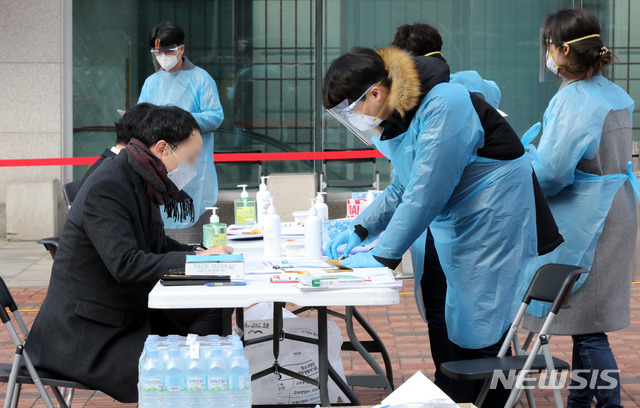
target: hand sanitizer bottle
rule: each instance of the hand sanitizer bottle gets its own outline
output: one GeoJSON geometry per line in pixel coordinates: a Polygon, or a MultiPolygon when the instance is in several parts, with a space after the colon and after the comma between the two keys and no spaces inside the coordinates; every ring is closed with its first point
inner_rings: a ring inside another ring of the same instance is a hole
{"type": "Polygon", "coordinates": [[[264,226],[263,230],[264,234],[264,257],[281,257],[281,217],[277,214],[277,210],[273,203],[273,196],[270,199],[270,205],[268,209],[268,213],[264,218],[264,226]]]}
{"type": "Polygon", "coordinates": [[[269,178],[268,176],[261,176],[261,183],[259,187],[259,190],[256,195],[257,215],[257,222],[261,228],[264,224],[264,219],[268,212],[268,209],[270,205],[270,201],[271,195],[267,188],[265,180],[269,178]]]}
{"type": "Polygon", "coordinates": [[[250,199],[247,190],[246,192],[247,185],[238,185],[238,187],[244,188],[239,199],[234,200],[235,225],[250,225],[256,223],[256,206],[255,200],[250,199]]]}
{"type": "Polygon", "coordinates": [[[206,249],[217,246],[223,246],[227,245],[227,225],[223,223],[219,222],[219,217],[217,214],[218,207],[205,207],[212,210],[212,215],[210,218],[210,223],[203,226],[203,244],[206,249]]]}
{"type": "Polygon", "coordinates": [[[305,220],[305,224],[304,229],[305,233],[304,237],[305,247],[305,257],[310,260],[322,260],[322,219],[317,215],[317,211],[314,205],[316,201],[312,199],[309,214],[305,220]]]}
{"type": "Polygon", "coordinates": [[[325,203],[324,196],[328,193],[324,192],[319,192],[317,195],[316,199],[316,203],[314,207],[316,208],[318,217],[320,217],[323,222],[328,220],[329,219],[328,214],[328,207],[325,203]]]}

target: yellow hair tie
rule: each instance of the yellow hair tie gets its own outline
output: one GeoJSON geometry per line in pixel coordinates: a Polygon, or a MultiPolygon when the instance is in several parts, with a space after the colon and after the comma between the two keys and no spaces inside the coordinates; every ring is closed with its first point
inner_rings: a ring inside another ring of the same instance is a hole
{"type": "Polygon", "coordinates": [[[441,54],[441,52],[439,51],[433,51],[435,52],[431,52],[424,55],[425,56],[429,56],[437,54],[441,54]]]}

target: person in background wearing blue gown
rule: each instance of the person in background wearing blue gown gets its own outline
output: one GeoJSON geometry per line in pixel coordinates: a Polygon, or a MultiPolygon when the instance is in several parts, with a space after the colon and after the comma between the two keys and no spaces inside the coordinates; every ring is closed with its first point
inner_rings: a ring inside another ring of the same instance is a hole
{"type": "Polygon", "coordinates": [[[202,225],[208,221],[205,208],[216,205],[218,193],[217,175],[214,163],[214,131],[221,125],[224,116],[216,84],[212,77],[203,69],[195,66],[190,60],[185,57],[184,31],[175,23],[165,21],[155,26],[151,31],[149,39],[149,46],[154,59],[154,66],[160,68],[145,80],[137,103],[147,102],[157,105],[172,105],[177,106],[191,113],[196,120],[202,132],[203,148],[198,163],[197,173],[193,180],[188,183],[184,189],[193,199],[195,212],[195,220],[180,221],[169,218],[162,212],[167,233],[177,239],[188,242],[201,242],[202,225]],[[187,231],[174,231],[188,229],[187,231]]]}
{"type": "MultiPolygon", "coordinates": [[[[427,24],[421,23],[409,24],[398,27],[393,41],[392,46],[405,50],[415,56],[428,56],[446,61],[442,53],[443,40],[437,29],[427,24]]],[[[470,91],[479,95],[490,105],[495,109],[499,108],[501,97],[501,92],[497,84],[493,81],[483,79],[478,72],[471,70],[461,71],[450,74],[450,82],[460,84],[470,91]]]]}
{"type": "MultiPolygon", "coordinates": [[[[443,60],[423,56],[415,57],[396,47],[377,50],[356,48],[333,61],[326,74],[323,86],[323,104],[332,115],[362,140],[375,146],[393,164],[392,183],[354,221],[349,229],[327,244],[329,255],[335,258],[339,247],[345,244],[343,265],[350,267],[397,267],[403,255],[430,226],[447,282],[445,314],[449,337],[456,347],[457,359],[479,358],[496,355],[529,283],[521,269],[528,260],[537,256],[536,212],[531,163],[515,133],[486,134],[474,103],[485,103],[483,114],[491,115],[496,124],[503,118],[482,100],[472,101],[473,95],[460,84],[449,83],[449,68],[443,60]],[[377,245],[369,252],[348,256],[355,246],[373,242],[379,238],[377,245]]],[[[490,392],[483,407],[503,406],[509,391],[497,389],[490,392]]],[[[475,399],[482,385],[468,384],[465,402],[475,399]]],[[[413,248],[424,255],[424,248],[413,248]]]]}
{"type": "MultiPolygon", "coordinates": [[[[591,407],[595,398],[597,407],[621,407],[619,372],[606,332],[620,330],[630,325],[630,294],[637,225],[633,184],[638,182],[631,170],[633,100],[624,90],[603,76],[603,69],[613,61],[611,52],[605,47],[597,18],[587,8],[563,9],[547,17],[543,25],[543,46],[546,53],[545,64],[561,81],[560,88],[550,102],[544,114],[542,136],[537,147],[529,145],[529,154],[534,158],[533,166],[565,241],[556,251],[544,257],[544,263],[553,262],[575,264],[590,270],[584,282],[579,281],[570,300],[570,307],[559,314],[547,332],[552,335],[571,335],[573,342],[572,370],[582,378],[581,383],[573,380],[570,386],[567,408],[591,407]]],[[[531,304],[524,321],[524,327],[535,332],[540,330],[543,314],[531,304]]]]}

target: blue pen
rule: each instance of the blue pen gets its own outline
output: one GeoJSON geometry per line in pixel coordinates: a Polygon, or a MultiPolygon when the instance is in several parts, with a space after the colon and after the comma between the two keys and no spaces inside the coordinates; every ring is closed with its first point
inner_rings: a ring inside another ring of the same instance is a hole
{"type": "Polygon", "coordinates": [[[246,286],[246,282],[209,282],[205,284],[205,286],[210,287],[232,286],[246,286]]]}

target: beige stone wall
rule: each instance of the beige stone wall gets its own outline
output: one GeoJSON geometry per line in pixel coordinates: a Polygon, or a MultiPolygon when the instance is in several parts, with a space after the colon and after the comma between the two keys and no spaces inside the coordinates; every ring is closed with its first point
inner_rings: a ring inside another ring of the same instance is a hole
{"type": "MultiPolygon", "coordinates": [[[[0,158],[7,159],[61,157],[62,127],[62,0],[0,0],[0,36],[4,47],[0,55],[0,93],[2,100],[0,111],[0,158]]],[[[33,222],[18,222],[14,219],[7,223],[7,217],[22,216],[42,210],[48,212],[44,216],[50,221],[57,218],[58,199],[46,185],[61,179],[61,167],[30,167],[0,168],[0,240],[9,232],[9,238],[18,239],[37,236],[39,232],[31,230],[33,222]],[[29,184],[29,195],[12,199],[20,202],[7,204],[7,186],[29,184]],[[12,214],[10,209],[21,208],[20,214],[12,214]],[[13,231],[5,231],[8,224],[13,231]]],[[[45,228],[40,232],[45,235],[57,233],[57,224],[54,229],[45,228]]],[[[59,188],[54,192],[59,195],[59,188]]]]}

